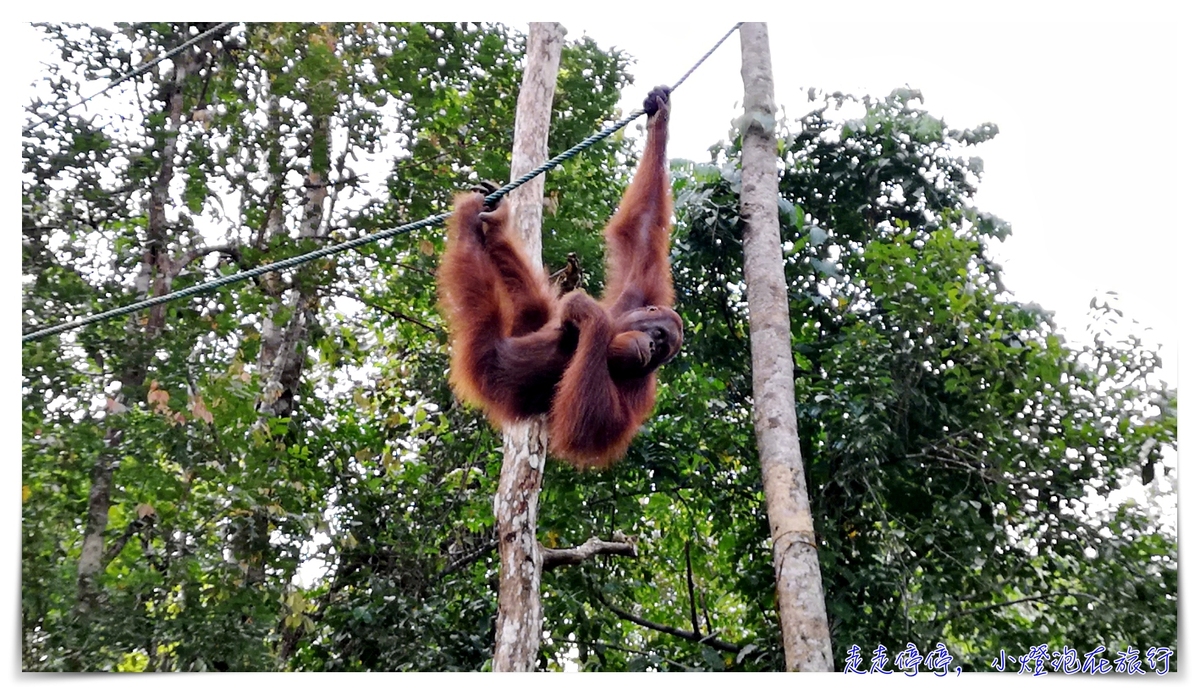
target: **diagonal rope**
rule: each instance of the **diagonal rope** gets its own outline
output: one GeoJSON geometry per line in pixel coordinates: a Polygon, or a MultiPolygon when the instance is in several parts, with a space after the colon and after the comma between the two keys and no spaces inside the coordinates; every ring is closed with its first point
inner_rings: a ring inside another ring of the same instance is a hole
{"type": "MultiPolygon", "coordinates": [[[[597,133],[590,136],[576,145],[544,163],[539,167],[493,192],[484,198],[486,204],[497,202],[503,196],[548,170],[569,159],[576,154],[624,127],[645,113],[644,109],[637,109],[625,118],[597,133]]],[[[729,36],[741,26],[740,21],[723,36],[676,82],[669,88],[673,93],[729,36]]]]}
{"type": "Polygon", "coordinates": [[[671,91],[677,89],[684,81],[690,77],[692,73],[716,51],[731,34],[742,26],[743,22],[738,22],[723,36],[672,86],[671,91]]]}
{"type": "Polygon", "coordinates": [[[118,77],[96,93],[71,104],[27,127],[22,130],[22,135],[27,135],[39,126],[63,115],[72,109],[85,103],[103,94],[125,80],[141,75],[157,64],[174,56],[191,46],[233,25],[235,22],[223,22],[190,39],[174,49],[118,77]]]}
{"type": "MultiPolygon", "coordinates": [[[[398,227],[383,230],[334,245],[248,270],[238,272],[181,290],[112,309],[80,319],[23,334],[22,343],[27,342],[156,306],[175,300],[194,296],[235,283],[272,272],[289,269],[317,259],[422,228],[441,224],[450,217],[450,212],[436,214],[398,227]]],[[[638,110],[547,161],[528,173],[501,187],[484,198],[486,203],[494,203],[511,191],[560,164],[624,127],[645,113],[643,109],[638,110]]],[[[671,87],[672,92],[700,66],[742,23],[738,23],[728,32],[671,87]]]]}

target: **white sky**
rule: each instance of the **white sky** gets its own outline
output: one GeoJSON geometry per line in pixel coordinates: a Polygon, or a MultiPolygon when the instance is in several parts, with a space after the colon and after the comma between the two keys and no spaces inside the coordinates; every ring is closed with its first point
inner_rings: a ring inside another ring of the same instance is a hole
{"type": "MultiPolygon", "coordinates": [[[[990,121],[999,125],[1000,136],[975,152],[986,161],[979,206],[1013,223],[1013,236],[997,250],[1007,286],[1023,301],[1034,301],[1051,310],[1069,339],[1082,339],[1088,300],[1102,291],[1117,291],[1125,315],[1139,322],[1146,342],[1163,344],[1164,378],[1174,385],[1196,385],[1195,360],[1178,357],[1195,351],[1195,329],[1180,317],[1197,315],[1190,302],[1200,294],[1200,283],[1186,261],[1196,261],[1197,145],[1197,22],[1183,3],[1136,2],[1114,9],[1104,2],[1005,2],[980,9],[973,3],[880,1],[735,5],[694,1],[674,9],[663,4],[527,2],[517,4],[461,0],[432,16],[426,4],[304,5],[304,19],[497,19],[519,26],[531,19],[561,21],[573,39],[587,32],[604,47],[618,46],[635,57],[635,84],[622,96],[625,109],[636,108],[650,86],[673,82],[747,10],[768,21],[777,101],[792,118],[803,114],[807,87],[881,97],[904,84],[923,91],[927,110],[959,129],[990,121]]],[[[673,96],[670,156],[706,160],[708,146],[727,138],[731,120],[740,114],[739,40],[736,33],[673,96]]],[[[40,68],[29,56],[30,29],[10,23],[5,79],[11,172],[19,171],[17,139],[29,84],[40,68]]],[[[60,6],[40,2],[41,17],[20,17],[21,21],[56,19],[95,22],[163,16],[162,3],[60,6]]],[[[185,9],[205,20],[262,20],[297,15],[296,5],[275,11],[220,1],[185,9]]],[[[2,421],[15,445],[20,382],[15,367],[9,370],[2,421]]],[[[17,234],[8,234],[10,253],[0,255],[6,297],[19,297],[17,234]]],[[[2,322],[18,331],[19,301],[4,301],[2,322]]],[[[10,225],[18,220],[15,180],[5,197],[10,225]]],[[[1187,456],[1190,429],[1184,429],[1181,459],[1187,456]]],[[[1193,409],[1184,387],[1183,417],[1193,409]]]]}

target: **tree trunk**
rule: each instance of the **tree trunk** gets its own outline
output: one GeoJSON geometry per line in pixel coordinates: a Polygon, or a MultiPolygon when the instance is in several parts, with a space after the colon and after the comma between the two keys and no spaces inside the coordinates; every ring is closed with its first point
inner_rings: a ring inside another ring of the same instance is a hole
{"type": "MultiPolygon", "coordinates": [[[[302,383],[307,349],[318,306],[316,283],[309,280],[314,273],[313,268],[299,268],[293,271],[292,289],[287,290],[286,298],[272,294],[264,325],[258,363],[260,378],[260,393],[257,405],[260,428],[271,418],[291,418],[302,383]]],[[[313,101],[307,104],[307,111],[311,116],[310,164],[304,189],[304,201],[297,231],[298,238],[311,238],[321,235],[328,187],[329,138],[331,113],[313,101]]],[[[248,517],[233,529],[232,542],[235,560],[244,566],[246,584],[259,587],[266,581],[271,515],[259,504],[248,517]]],[[[280,161],[282,150],[276,146],[271,146],[272,168],[268,189],[277,191],[268,214],[263,248],[268,248],[273,238],[288,233],[283,221],[285,172],[280,161]]],[[[281,118],[279,97],[272,95],[268,115],[268,132],[281,141],[280,128],[281,118]]],[[[297,430],[293,425],[281,438],[285,448],[297,441],[297,430]]],[[[314,90],[333,90],[332,80],[314,86],[314,90]]],[[[280,277],[276,274],[270,281],[278,283],[280,277]]],[[[336,46],[330,44],[327,48],[336,53],[336,46]]]]}
{"type": "MultiPolygon", "coordinates": [[[[144,382],[152,348],[164,325],[166,306],[160,305],[149,309],[145,325],[140,325],[136,316],[129,320],[130,353],[114,363],[123,364],[120,370],[121,390],[115,400],[118,408],[110,410],[110,423],[105,432],[105,446],[93,465],[82,545],[77,570],[77,610],[86,613],[97,607],[99,591],[96,578],[112,559],[106,551],[105,536],[109,519],[113,479],[120,456],[118,450],[125,431],[112,410],[124,410],[127,403],[145,394],[144,382]]],[[[170,292],[174,266],[168,247],[168,221],[166,215],[170,186],[175,173],[178,133],[183,120],[183,82],[199,65],[190,52],[182,52],[172,60],[173,72],[162,85],[166,120],[163,146],[159,153],[160,169],[150,190],[145,243],[135,286],[144,297],[161,296],[170,292]]]]}
{"type": "MultiPolygon", "coordinates": [[[[543,611],[540,596],[542,561],[536,536],[538,497],[541,487],[547,447],[546,418],[542,417],[504,430],[504,459],[494,507],[501,569],[493,671],[532,671],[535,667],[540,642],[543,611]]],[[[510,181],[530,171],[547,158],[551,107],[565,31],[558,23],[531,23],[527,41],[526,64],[517,107],[510,181]]],[[[541,267],[541,227],[544,181],[543,174],[509,194],[512,218],[533,267],[541,267]]]]}
{"type": "Polygon", "coordinates": [[[778,191],[774,93],[766,24],[747,22],[741,28],[745,114],[743,135],[741,211],[744,221],[744,250],[752,361],[755,428],[773,547],[778,602],[786,666],[789,671],[832,671],[833,663],[817,549],[797,432],[789,314],[778,219],[778,191]]]}

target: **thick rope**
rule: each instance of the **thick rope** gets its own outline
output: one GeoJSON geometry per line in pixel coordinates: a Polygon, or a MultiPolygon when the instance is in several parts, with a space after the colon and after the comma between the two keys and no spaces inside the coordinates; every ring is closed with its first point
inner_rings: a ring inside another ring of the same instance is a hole
{"type": "MultiPolygon", "coordinates": [[[[297,256],[233,274],[161,296],[151,298],[72,321],[23,334],[22,343],[27,342],[156,306],[168,302],[201,294],[228,285],[272,272],[289,269],[314,260],[422,228],[440,224],[449,218],[450,212],[430,216],[398,227],[387,229],[297,256]]],[[[626,117],[563,152],[526,174],[503,186],[484,198],[488,204],[499,201],[503,196],[541,174],[553,168],[610,135],[644,114],[644,109],[638,109],[626,117]]],[[[671,87],[672,92],[700,66],[742,23],[737,23],[671,87]]]]}
{"type": "Polygon", "coordinates": [[[174,49],[118,77],[98,92],[71,104],[23,129],[23,135],[28,135],[32,130],[49,121],[62,116],[72,109],[85,103],[103,94],[122,82],[142,74],[155,65],[174,56],[191,46],[233,25],[235,22],[223,22],[190,39],[174,49]]]}

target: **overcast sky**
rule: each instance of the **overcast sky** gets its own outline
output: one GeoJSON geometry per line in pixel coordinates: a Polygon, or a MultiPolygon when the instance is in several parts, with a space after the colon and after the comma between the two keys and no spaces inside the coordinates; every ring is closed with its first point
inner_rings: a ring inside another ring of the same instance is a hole
{"type": "MultiPolygon", "coordinates": [[[[793,117],[804,112],[807,87],[881,96],[904,84],[923,91],[927,110],[958,129],[989,121],[999,124],[999,138],[977,150],[986,165],[979,206],[1013,223],[1013,236],[998,251],[1007,285],[1023,301],[1035,301],[1052,310],[1070,339],[1082,340],[1087,301],[1097,292],[1116,291],[1128,316],[1140,322],[1147,341],[1164,343],[1165,378],[1182,388],[1183,439],[1192,434],[1188,394],[1197,383],[1194,298],[1200,296],[1200,273],[1189,266],[1199,260],[1195,216],[1200,149],[1197,145],[1198,27],[1188,3],[1140,0],[1113,10],[1104,2],[907,2],[901,1],[708,3],[701,0],[677,4],[544,2],[355,3],[254,6],[218,0],[182,8],[147,2],[96,5],[52,3],[20,4],[9,10],[19,21],[65,19],[94,23],[148,18],[183,12],[205,20],[267,20],[304,12],[309,20],[499,19],[518,26],[532,19],[562,21],[572,39],[587,32],[603,46],[618,46],[634,56],[636,82],[623,97],[624,108],[636,108],[650,86],[673,82],[738,19],[768,20],[778,103],[793,117]]],[[[742,95],[736,34],[673,97],[670,156],[705,160],[709,145],[726,138],[742,95]]],[[[3,46],[6,68],[0,75],[10,99],[2,117],[10,136],[10,178],[19,177],[18,140],[30,83],[40,71],[29,44],[35,33],[11,22],[12,31],[3,46]]],[[[9,235],[10,253],[0,255],[4,324],[19,327],[20,259],[16,232],[9,235]]],[[[20,376],[10,368],[0,419],[14,435],[20,416],[20,376]]],[[[4,199],[10,225],[17,222],[19,201],[13,180],[4,199]]],[[[19,364],[16,339],[8,341],[9,365],[19,364]]],[[[1196,528],[1185,514],[1181,539],[1196,528]]],[[[8,480],[19,485],[15,466],[8,480]]],[[[9,452],[18,457],[15,435],[9,452]]]]}

